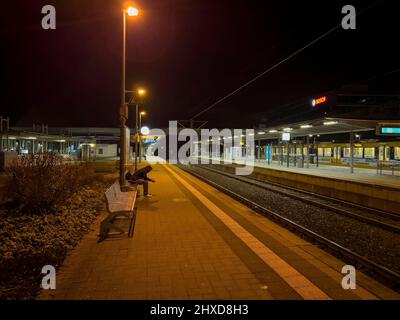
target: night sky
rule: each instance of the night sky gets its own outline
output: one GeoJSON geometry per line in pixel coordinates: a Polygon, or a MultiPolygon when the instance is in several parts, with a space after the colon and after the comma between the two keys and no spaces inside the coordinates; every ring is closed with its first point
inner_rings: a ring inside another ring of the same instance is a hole
{"type": "MultiPolygon", "coordinates": [[[[341,9],[344,4],[352,4],[360,11],[375,1],[301,1],[207,0],[140,0],[134,4],[142,10],[139,18],[128,18],[127,55],[127,88],[140,86],[147,87],[148,93],[144,106],[150,117],[143,122],[152,127],[167,127],[168,120],[187,119],[340,23],[342,18],[341,9]]],[[[31,125],[35,123],[47,123],[51,126],[79,126],[116,127],[119,122],[122,9],[122,1],[88,0],[20,0],[2,4],[0,31],[2,44],[1,91],[1,115],[10,116],[13,125],[31,125]],[[57,29],[48,31],[41,29],[41,7],[47,4],[53,4],[57,10],[57,29]]],[[[369,82],[372,90],[399,93],[399,72],[383,77],[378,76],[400,68],[400,49],[399,43],[400,12],[395,5],[396,1],[383,0],[357,17],[357,30],[337,30],[200,117],[214,127],[238,127],[251,126],[260,121],[266,121],[282,114],[283,105],[294,102],[370,78],[375,78],[369,82]]],[[[134,118],[132,109],[130,123],[134,118]]]]}

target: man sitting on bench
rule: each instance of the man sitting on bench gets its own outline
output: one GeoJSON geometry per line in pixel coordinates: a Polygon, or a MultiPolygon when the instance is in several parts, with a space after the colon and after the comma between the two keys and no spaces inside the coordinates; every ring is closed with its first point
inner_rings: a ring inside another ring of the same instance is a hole
{"type": "Polygon", "coordinates": [[[153,168],[150,165],[138,170],[132,174],[128,171],[126,174],[126,179],[129,183],[143,185],[144,192],[144,196],[147,197],[151,197],[152,195],[148,193],[148,181],[153,182],[155,182],[155,180],[148,177],[147,175],[152,169],[153,168]]]}

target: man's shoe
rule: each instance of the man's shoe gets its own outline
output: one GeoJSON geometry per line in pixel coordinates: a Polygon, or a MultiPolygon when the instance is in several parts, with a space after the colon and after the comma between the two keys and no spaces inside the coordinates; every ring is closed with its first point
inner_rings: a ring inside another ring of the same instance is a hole
{"type": "Polygon", "coordinates": [[[150,194],[146,194],[147,195],[143,195],[145,196],[143,197],[150,198],[154,195],[150,194]]]}

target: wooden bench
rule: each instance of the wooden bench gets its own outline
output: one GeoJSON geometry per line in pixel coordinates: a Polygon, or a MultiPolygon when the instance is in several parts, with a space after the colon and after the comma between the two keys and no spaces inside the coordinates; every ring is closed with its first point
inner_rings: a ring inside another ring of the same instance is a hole
{"type": "Polygon", "coordinates": [[[138,190],[136,185],[131,184],[128,192],[122,192],[120,186],[119,181],[117,181],[105,191],[105,195],[106,203],[107,207],[108,215],[101,223],[100,228],[100,238],[104,239],[108,234],[110,229],[116,230],[118,235],[126,233],[119,227],[115,223],[116,218],[121,217],[125,217],[130,219],[128,234],[129,237],[132,237],[133,233],[133,226],[137,193],[138,190]]]}

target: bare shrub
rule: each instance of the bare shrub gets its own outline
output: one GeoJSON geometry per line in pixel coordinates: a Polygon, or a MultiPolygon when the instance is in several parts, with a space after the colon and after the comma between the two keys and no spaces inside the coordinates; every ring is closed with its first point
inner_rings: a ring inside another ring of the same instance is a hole
{"type": "Polygon", "coordinates": [[[62,162],[62,157],[54,153],[45,153],[41,154],[31,154],[18,157],[6,170],[9,178],[9,191],[12,197],[20,206],[23,211],[28,213],[41,214],[53,212],[57,205],[61,204],[82,186],[90,182],[94,176],[93,166],[87,163],[73,164],[67,164],[62,162]]]}

